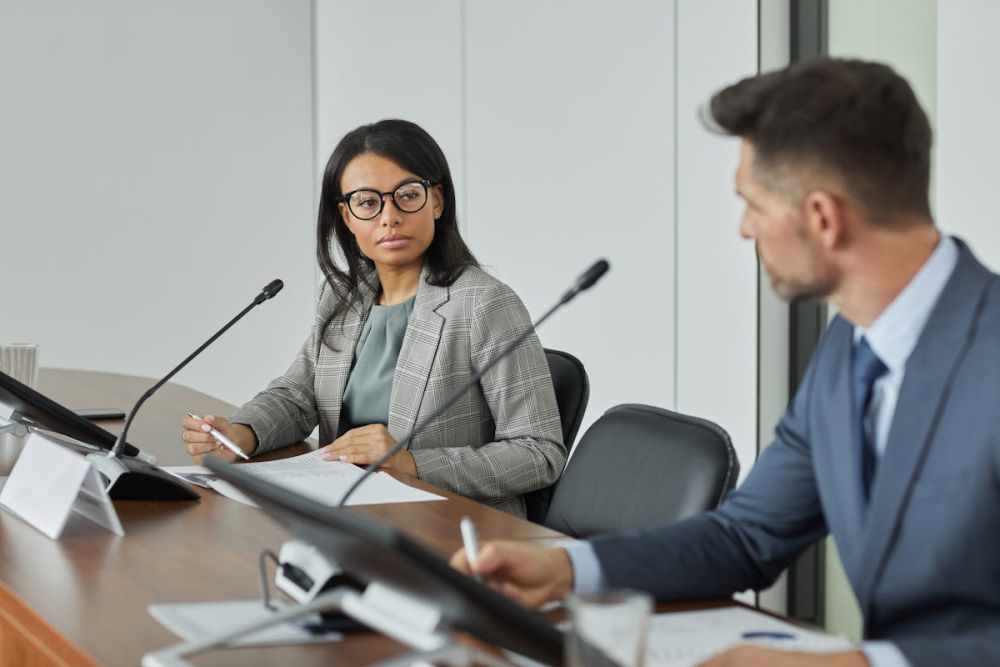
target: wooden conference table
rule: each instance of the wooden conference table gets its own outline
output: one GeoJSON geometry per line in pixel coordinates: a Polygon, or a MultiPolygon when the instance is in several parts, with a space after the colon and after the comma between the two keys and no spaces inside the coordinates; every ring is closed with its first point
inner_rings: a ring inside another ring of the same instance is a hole
{"type": "MultiPolygon", "coordinates": [[[[0,512],[0,665],[35,667],[45,665],[138,665],[145,653],[180,641],[149,615],[146,608],[153,603],[249,599],[259,596],[257,555],[262,548],[277,550],[290,534],[257,509],[233,502],[211,491],[199,489],[200,502],[117,501],[115,505],[126,533],[122,539],[89,522],[73,519],[59,541],[54,541],[7,512],[0,512]]],[[[547,543],[563,535],[411,478],[400,476],[407,483],[446,496],[446,501],[359,506],[353,510],[385,521],[446,557],[462,546],[457,524],[464,514],[475,519],[482,541],[499,538],[547,543]]],[[[190,660],[197,665],[364,665],[404,652],[405,646],[375,633],[353,633],[343,642],[329,644],[216,650],[190,660]]],[[[235,407],[184,386],[169,383],[144,405],[133,423],[129,440],[157,457],[159,465],[191,465],[180,438],[180,416],[189,410],[203,414],[230,415],[235,407]]],[[[145,378],[98,372],[41,369],[39,390],[69,408],[129,407],[154,381],[145,378]]],[[[664,606],[663,609],[693,609],[733,604],[724,601],[664,606]]],[[[271,459],[303,453],[308,448],[304,443],[272,454],[271,459]]],[[[101,426],[116,433],[122,422],[100,422],[101,426]]]]}

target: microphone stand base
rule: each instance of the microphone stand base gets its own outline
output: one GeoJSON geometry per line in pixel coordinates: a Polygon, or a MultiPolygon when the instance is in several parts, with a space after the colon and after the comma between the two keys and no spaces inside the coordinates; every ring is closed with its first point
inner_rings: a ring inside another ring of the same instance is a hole
{"type": "Polygon", "coordinates": [[[110,456],[104,452],[88,454],[87,458],[98,472],[102,474],[108,483],[107,491],[111,498],[117,500],[199,500],[199,495],[187,487],[184,483],[158,468],[136,458],[110,456]]]}

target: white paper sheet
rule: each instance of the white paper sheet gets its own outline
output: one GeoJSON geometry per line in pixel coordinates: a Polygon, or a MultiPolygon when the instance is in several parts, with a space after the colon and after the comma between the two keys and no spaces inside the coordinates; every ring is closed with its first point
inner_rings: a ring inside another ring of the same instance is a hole
{"type": "MultiPolygon", "coordinates": [[[[238,628],[252,622],[266,618],[274,613],[263,606],[260,600],[235,600],[229,601],[171,604],[153,604],[148,607],[149,613],[170,631],[186,641],[196,641],[210,635],[238,628]]],[[[342,633],[332,632],[316,635],[309,632],[295,623],[290,622],[279,624],[251,633],[233,641],[231,645],[240,647],[330,642],[342,639],[342,633]]],[[[276,605],[283,608],[285,603],[274,601],[276,605]]],[[[315,614],[306,620],[317,621],[315,614]]]]}
{"type": "Polygon", "coordinates": [[[739,607],[729,607],[719,609],[654,615],[650,628],[647,662],[647,667],[683,667],[694,665],[735,645],[748,643],[781,649],[822,653],[852,649],[853,645],[844,637],[807,630],[759,612],[739,607]],[[774,633],[791,636],[787,638],[744,638],[745,633],[774,633]]]}
{"type": "MultiPolygon", "coordinates": [[[[337,461],[324,461],[320,449],[302,455],[273,461],[240,464],[242,470],[253,473],[268,481],[301,494],[326,505],[336,506],[345,492],[363,472],[361,467],[337,461]]],[[[358,488],[348,501],[348,505],[374,504],[444,500],[441,496],[409,486],[381,471],[373,475],[358,488]]],[[[207,477],[200,478],[210,487],[229,498],[247,504],[256,506],[250,499],[229,483],[207,477]]],[[[183,478],[201,473],[212,474],[208,469],[194,466],[166,468],[164,469],[183,478]]]]}
{"type": "Polygon", "coordinates": [[[185,482],[205,488],[211,488],[209,483],[218,477],[207,468],[202,466],[164,466],[162,470],[181,479],[185,482]]]}

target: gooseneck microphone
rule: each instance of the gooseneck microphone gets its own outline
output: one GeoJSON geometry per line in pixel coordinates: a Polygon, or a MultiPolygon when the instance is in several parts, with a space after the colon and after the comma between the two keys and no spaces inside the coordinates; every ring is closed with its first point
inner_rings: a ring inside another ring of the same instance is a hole
{"type": "Polygon", "coordinates": [[[283,287],[283,283],[280,279],[276,279],[263,288],[250,304],[160,380],[144,393],[137,401],[130,411],[123,428],[109,456],[120,456],[126,442],[127,433],[138,410],[144,402],[154,394],[158,389],[251,310],[277,294],[283,287]]]}
{"type": "Polygon", "coordinates": [[[443,403],[402,438],[381,457],[366,468],[364,473],[349,487],[337,505],[343,507],[358,487],[393,456],[407,446],[410,442],[442,413],[451,406],[482,378],[482,376],[512,352],[516,348],[557,310],[577,296],[581,292],[590,288],[610,269],[608,260],[600,259],[588,268],[558,302],[468,380],[462,387],[457,390],[443,403]]]}
{"type": "Polygon", "coordinates": [[[167,483],[184,491],[183,497],[198,497],[176,482],[168,475],[154,466],[130,457],[121,456],[126,447],[127,434],[139,408],[163,385],[251,310],[277,294],[283,287],[283,282],[277,278],[263,288],[250,304],[140,397],[129,412],[123,428],[110,452],[87,455],[94,465],[109,481],[109,491],[112,498],[155,499],[169,499],[170,490],[163,488],[167,483]],[[143,489],[144,484],[150,488],[143,489]]]}
{"type": "Polygon", "coordinates": [[[562,297],[558,304],[537,323],[532,327],[535,328],[546,318],[559,307],[567,303],[574,298],[577,294],[590,288],[609,270],[610,266],[608,260],[602,259],[596,262],[592,265],[579,277],[575,283],[562,297]]]}

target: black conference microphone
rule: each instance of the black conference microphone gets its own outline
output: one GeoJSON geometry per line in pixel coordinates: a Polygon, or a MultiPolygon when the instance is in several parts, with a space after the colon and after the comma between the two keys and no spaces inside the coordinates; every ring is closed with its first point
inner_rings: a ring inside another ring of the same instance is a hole
{"type": "Polygon", "coordinates": [[[250,304],[139,398],[130,411],[121,432],[109,453],[93,453],[88,456],[94,466],[108,479],[110,497],[117,499],[165,500],[170,499],[198,499],[197,495],[176,481],[173,477],[145,461],[121,456],[126,447],[126,438],[131,424],[141,405],[178,372],[251,310],[277,294],[283,287],[283,282],[277,278],[263,288],[250,304]]]}
{"type": "Polygon", "coordinates": [[[608,260],[602,259],[594,263],[578,278],[576,282],[561,298],[558,302],[468,380],[461,388],[456,391],[441,405],[403,437],[380,458],[366,468],[364,472],[343,495],[338,505],[342,508],[354,492],[363,482],[393,456],[409,444],[415,436],[421,432],[441,414],[463,396],[465,392],[479,381],[481,377],[515,349],[557,310],[570,301],[581,292],[592,287],[610,268],[608,260]]]}

